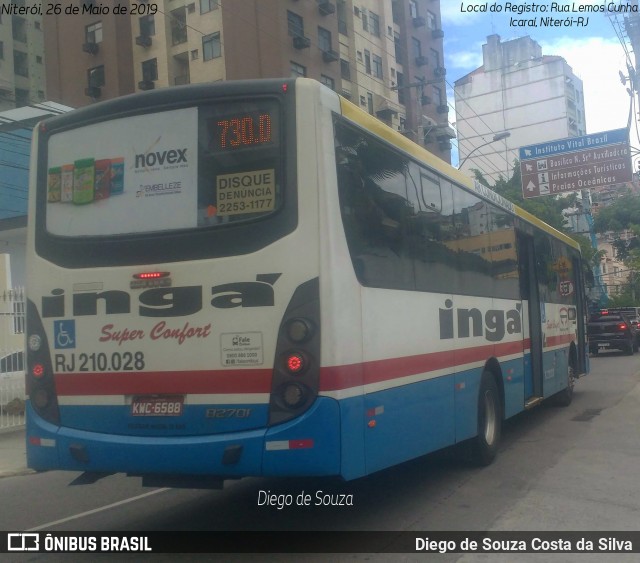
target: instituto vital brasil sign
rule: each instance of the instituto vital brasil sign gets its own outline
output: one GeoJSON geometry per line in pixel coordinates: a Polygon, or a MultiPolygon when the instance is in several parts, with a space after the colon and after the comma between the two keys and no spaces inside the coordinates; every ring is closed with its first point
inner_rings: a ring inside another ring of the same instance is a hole
{"type": "Polygon", "coordinates": [[[572,137],[520,148],[520,164],[523,194],[524,198],[530,198],[604,186],[632,181],[632,168],[628,129],[619,129],[579,137],[572,137]]]}

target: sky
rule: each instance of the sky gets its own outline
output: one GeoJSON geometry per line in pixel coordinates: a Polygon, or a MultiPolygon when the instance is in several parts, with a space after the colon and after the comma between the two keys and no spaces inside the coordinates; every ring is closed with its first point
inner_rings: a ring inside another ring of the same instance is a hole
{"type": "MultiPolygon", "coordinates": [[[[447,69],[448,97],[450,104],[454,103],[453,86],[455,81],[482,65],[482,47],[489,35],[498,34],[502,42],[519,37],[529,36],[541,45],[543,55],[561,55],[572,68],[574,73],[583,81],[586,117],[587,134],[626,127],[629,117],[630,97],[620,79],[619,70],[628,75],[624,42],[633,62],[634,58],[628,37],[620,37],[619,33],[625,14],[616,12],[594,13],[525,13],[521,15],[505,12],[504,6],[510,3],[503,0],[490,1],[476,0],[467,1],[455,0],[441,0],[442,27],[445,33],[444,44],[445,65],[447,69]],[[587,25],[580,27],[518,27],[510,25],[510,19],[531,19],[537,16],[552,16],[559,18],[584,16],[589,18],[587,25]],[[481,7],[486,5],[488,10],[494,4],[504,8],[500,13],[477,13],[466,11],[471,6],[481,7]]],[[[588,6],[631,5],[636,1],[577,0],[566,2],[561,0],[553,3],[562,6],[588,6]]],[[[514,0],[511,4],[532,8],[533,0],[514,0]]],[[[632,147],[640,147],[634,121],[631,143],[632,147]]],[[[535,4],[542,4],[551,7],[552,1],[536,0],[535,4]]],[[[457,162],[457,151],[452,156],[452,164],[457,162]]],[[[455,120],[455,113],[450,113],[450,120],[455,120]]]]}

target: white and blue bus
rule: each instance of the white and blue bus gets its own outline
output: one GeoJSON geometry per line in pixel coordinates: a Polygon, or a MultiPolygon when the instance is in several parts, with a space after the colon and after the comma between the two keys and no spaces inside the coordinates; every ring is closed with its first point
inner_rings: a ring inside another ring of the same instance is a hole
{"type": "Polygon", "coordinates": [[[464,441],[479,463],[490,464],[497,452],[502,421],[548,398],[568,405],[576,379],[587,372],[581,256],[577,243],[483,187],[319,83],[306,79],[228,82],[163,89],[115,99],[50,119],[37,126],[33,142],[28,240],[27,465],[36,470],[59,469],[85,472],[87,477],[118,471],[143,477],[143,484],[193,483],[203,487],[241,476],[339,476],[350,480],[464,441]]]}

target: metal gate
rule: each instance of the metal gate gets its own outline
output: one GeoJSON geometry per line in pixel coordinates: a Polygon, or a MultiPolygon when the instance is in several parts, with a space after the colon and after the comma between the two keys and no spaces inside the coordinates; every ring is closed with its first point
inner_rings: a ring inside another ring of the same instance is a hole
{"type": "Polygon", "coordinates": [[[24,425],[25,419],[25,380],[24,375],[25,363],[24,359],[25,341],[25,301],[24,288],[16,288],[0,293],[0,430],[24,425]]]}

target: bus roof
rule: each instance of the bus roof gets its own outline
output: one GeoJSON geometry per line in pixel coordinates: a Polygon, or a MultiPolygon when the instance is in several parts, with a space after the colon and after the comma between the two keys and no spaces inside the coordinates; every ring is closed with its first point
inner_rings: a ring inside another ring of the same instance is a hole
{"type": "Polygon", "coordinates": [[[488,200],[541,229],[579,251],[580,247],[575,240],[494,192],[434,155],[416,143],[410,140],[360,108],[348,100],[340,96],[342,115],[349,120],[365,128],[391,144],[423,162],[429,166],[468,190],[472,191],[483,199],[488,200]]]}

